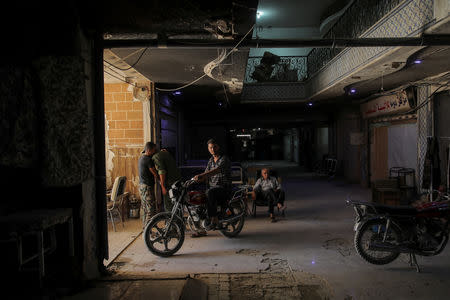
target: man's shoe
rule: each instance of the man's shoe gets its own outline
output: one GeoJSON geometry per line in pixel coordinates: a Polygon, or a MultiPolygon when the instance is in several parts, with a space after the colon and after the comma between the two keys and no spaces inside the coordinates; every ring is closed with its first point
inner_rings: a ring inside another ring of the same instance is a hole
{"type": "Polygon", "coordinates": [[[278,221],[274,218],[276,217],[271,217],[271,218],[270,222],[273,223],[277,222],[278,221]]]}

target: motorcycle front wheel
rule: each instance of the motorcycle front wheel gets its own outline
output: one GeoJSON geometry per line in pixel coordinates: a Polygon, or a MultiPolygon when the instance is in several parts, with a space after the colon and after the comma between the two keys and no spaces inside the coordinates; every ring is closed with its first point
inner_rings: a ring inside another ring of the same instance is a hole
{"type": "Polygon", "coordinates": [[[391,225],[386,233],[386,221],[382,219],[377,219],[373,220],[369,220],[362,225],[355,235],[354,243],[358,255],[366,261],[372,264],[379,265],[387,264],[397,259],[400,253],[395,251],[384,251],[377,249],[371,249],[371,245],[379,244],[394,247],[400,244],[400,232],[396,227],[391,225]],[[386,239],[383,242],[383,240],[386,234],[386,239]]]}
{"type": "Polygon", "coordinates": [[[224,224],[224,228],[220,230],[221,234],[225,236],[226,237],[231,238],[235,237],[240,233],[243,228],[245,220],[245,205],[243,201],[241,200],[242,201],[238,201],[231,203],[230,202],[229,209],[231,211],[231,215],[226,217],[230,219],[241,214],[241,217],[236,220],[232,222],[226,222],[226,218],[224,224]]]}
{"type": "Polygon", "coordinates": [[[179,250],[183,244],[185,235],[183,222],[175,215],[171,223],[170,221],[171,217],[171,212],[164,212],[156,215],[152,218],[145,228],[143,234],[143,238],[148,249],[154,254],[161,257],[166,257],[171,256],[179,250]]]}

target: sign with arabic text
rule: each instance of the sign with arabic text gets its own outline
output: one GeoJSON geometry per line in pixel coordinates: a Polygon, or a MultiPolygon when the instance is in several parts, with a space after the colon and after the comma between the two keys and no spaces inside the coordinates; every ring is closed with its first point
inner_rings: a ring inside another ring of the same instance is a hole
{"type": "Polygon", "coordinates": [[[390,114],[402,112],[410,110],[411,108],[408,101],[406,91],[403,90],[394,94],[379,97],[361,105],[360,107],[363,118],[369,118],[377,116],[390,114]]]}

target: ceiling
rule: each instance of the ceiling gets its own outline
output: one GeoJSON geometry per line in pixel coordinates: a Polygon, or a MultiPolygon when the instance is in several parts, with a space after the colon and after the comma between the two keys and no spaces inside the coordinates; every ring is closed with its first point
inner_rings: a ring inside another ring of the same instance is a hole
{"type": "MultiPolygon", "coordinates": [[[[106,13],[105,28],[105,38],[123,39],[156,38],[160,39],[187,38],[214,40],[233,39],[237,45],[239,38],[248,33],[263,39],[290,39],[321,38],[351,4],[354,0],[325,0],[321,1],[293,0],[278,1],[274,0],[246,1],[192,1],[169,0],[165,1],[134,1],[108,6],[106,13]]],[[[255,110],[255,106],[240,105],[240,93],[234,93],[234,88],[242,87],[249,56],[262,56],[266,49],[280,56],[296,56],[307,55],[310,49],[306,48],[251,49],[226,52],[218,48],[200,49],[193,49],[177,47],[163,49],[159,48],[111,48],[113,53],[146,77],[156,83],[156,88],[162,90],[176,90],[182,87],[182,96],[178,100],[195,110],[201,108],[217,106],[218,100],[233,107],[232,111],[255,110]],[[226,55],[226,58],[205,77],[205,66],[226,55]]],[[[346,96],[344,90],[352,86],[360,92],[352,97],[360,99],[374,93],[396,87],[405,82],[414,81],[450,70],[450,60],[446,59],[450,53],[448,47],[427,48],[423,47],[407,48],[396,57],[385,58],[341,83],[329,88],[319,96],[315,96],[315,100],[325,100],[330,103],[346,96]],[[421,56],[425,62],[420,65],[411,64],[412,58],[421,56]],[[403,62],[395,67],[393,62],[403,62]],[[383,76],[383,85],[379,82],[383,76]]],[[[260,104],[262,112],[267,112],[267,104],[260,104]]]]}
{"type": "MultiPolygon", "coordinates": [[[[232,38],[234,36],[243,36],[248,33],[261,38],[297,38],[321,37],[320,30],[325,21],[351,1],[347,0],[301,1],[285,1],[266,0],[241,2],[237,1],[185,1],[170,0],[163,2],[153,1],[147,2],[133,1],[119,8],[113,5],[108,6],[105,24],[106,38],[115,38],[128,39],[159,36],[163,35],[167,38],[184,36],[200,38],[211,38],[211,34],[220,39],[232,38]],[[211,30],[211,24],[217,24],[218,20],[233,26],[234,35],[217,30],[211,30]],[[263,12],[257,19],[257,11],[263,12]],[[251,30],[254,23],[255,27],[251,30]]],[[[222,49],[196,49],[174,48],[163,49],[151,48],[112,48],[111,51],[144,76],[156,83],[156,87],[162,89],[176,89],[192,82],[204,75],[204,67],[220,56],[222,49]]],[[[212,72],[211,76],[206,76],[183,90],[186,98],[190,98],[197,102],[205,102],[209,99],[226,98],[232,103],[239,103],[239,94],[235,94],[231,82],[237,82],[242,87],[249,56],[262,56],[266,49],[239,50],[232,53],[212,72]],[[227,95],[223,92],[226,86],[227,95]]],[[[281,49],[270,49],[273,53],[283,56],[306,55],[310,50],[305,48],[281,49]]]]}
{"type": "MultiPolygon", "coordinates": [[[[253,32],[253,38],[270,39],[285,39],[320,38],[333,23],[336,19],[342,9],[346,8],[348,3],[354,2],[347,0],[342,0],[338,1],[334,0],[310,1],[306,0],[290,1],[260,0],[258,6],[259,17],[257,17],[255,29],[253,32]]],[[[269,50],[273,53],[280,56],[299,56],[306,55],[310,52],[311,48],[285,48],[273,49],[262,48],[258,49],[251,49],[250,56],[262,56],[265,50],[269,50]]]]}

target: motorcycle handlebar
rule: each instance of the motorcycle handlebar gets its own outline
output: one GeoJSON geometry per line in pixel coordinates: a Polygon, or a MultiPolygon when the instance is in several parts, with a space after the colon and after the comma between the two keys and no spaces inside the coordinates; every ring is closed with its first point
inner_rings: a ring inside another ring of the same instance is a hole
{"type": "Polygon", "coordinates": [[[198,181],[193,178],[190,179],[184,182],[184,186],[187,187],[191,185],[196,182],[198,181]]]}

